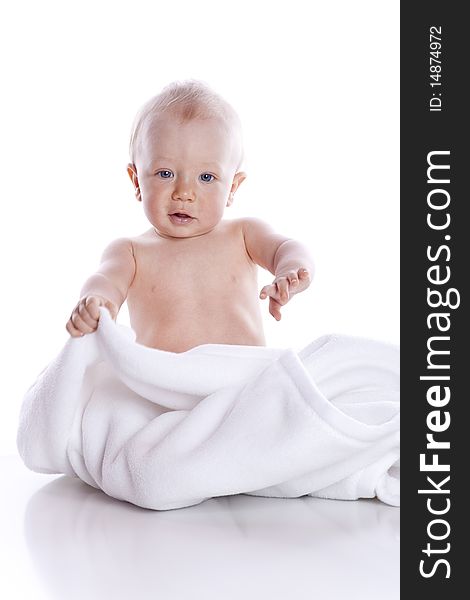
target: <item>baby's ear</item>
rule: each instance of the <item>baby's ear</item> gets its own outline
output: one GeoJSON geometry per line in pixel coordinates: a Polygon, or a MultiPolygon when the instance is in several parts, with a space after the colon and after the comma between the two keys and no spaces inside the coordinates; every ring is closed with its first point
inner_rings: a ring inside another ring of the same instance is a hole
{"type": "Polygon", "coordinates": [[[134,186],[135,190],[135,194],[138,201],[142,200],[141,199],[141,196],[139,184],[137,174],[137,170],[134,164],[130,163],[129,163],[127,167],[127,171],[130,178],[134,186]]]}
{"type": "Polygon", "coordinates": [[[230,206],[233,202],[234,198],[234,195],[236,191],[240,185],[246,178],[247,176],[245,172],[237,172],[234,176],[231,188],[230,190],[229,199],[226,206],[230,206]]]}

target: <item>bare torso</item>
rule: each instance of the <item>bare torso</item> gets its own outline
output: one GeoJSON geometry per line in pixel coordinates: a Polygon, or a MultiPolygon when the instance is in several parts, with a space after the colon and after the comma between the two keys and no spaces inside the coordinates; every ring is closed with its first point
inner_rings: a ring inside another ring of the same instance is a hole
{"type": "Polygon", "coordinates": [[[136,268],[136,273],[127,297],[131,326],[136,333],[138,343],[151,347],[174,352],[182,352],[199,345],[208,343],[264,346],[265,342],[258,296],[257,266],[251,259],[246,251],[241,224],[238,220],[222,221],[209,233],[197,237],[185,238],[162,238],[152,229],[132,239],[136,268]]]}

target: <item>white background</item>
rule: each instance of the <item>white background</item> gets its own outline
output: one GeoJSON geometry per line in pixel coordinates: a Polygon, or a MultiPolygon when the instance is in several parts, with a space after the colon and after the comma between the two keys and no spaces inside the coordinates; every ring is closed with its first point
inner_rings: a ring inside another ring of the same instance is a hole
{"type": "MultiPolygon", "coordinates": [[[[3,91],[0,102],[2,216],[1,220],[2,294],[2,400],[0,404],[0,453],[14,453],[18,413],[24,392],[67,340],[66,323],[84,281],[96,267],[105,244],[117,237],[137,234],[149,227],[126,174],[128,139],[132,121],[139,106],[173,79],[202,78],[237,109],[244,127],[247,179],[236,194],[234,206],[227,210],[227,217],[258,216],[271,223],[278,231],[307,243],[317,263],[314,284],[284,309],[282,322],[275,323],[264,305],[268,345],[299,348],[324,333],[341,332],[399,343],[399,2],[250,1],[226,2],[207,0],[69,2],[20,0],[3,5],[0,29],[3,91]]],[[[269,273],[260,272],[260,287],[271,280],[269,273]]],[[[117,321],[127,323],[124,311],[117,321]]]]}

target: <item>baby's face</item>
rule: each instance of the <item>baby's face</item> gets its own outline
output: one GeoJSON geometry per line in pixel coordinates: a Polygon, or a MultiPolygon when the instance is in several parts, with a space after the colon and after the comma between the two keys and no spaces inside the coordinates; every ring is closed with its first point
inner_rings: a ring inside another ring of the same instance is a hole
{"type": "Polygon", "coordinates": [[[145,214],[160,236],[183,238],[198,236],[209,232],[221,221],[226,206],[231,204],[235,190],[245,177],[243,173],[235,173],[236,161],[236,142],[219,119],[199,119],[181,123],[176,117],[166,115],[159,115],[146,129],[136,163],[138,183],[145,214]]]}

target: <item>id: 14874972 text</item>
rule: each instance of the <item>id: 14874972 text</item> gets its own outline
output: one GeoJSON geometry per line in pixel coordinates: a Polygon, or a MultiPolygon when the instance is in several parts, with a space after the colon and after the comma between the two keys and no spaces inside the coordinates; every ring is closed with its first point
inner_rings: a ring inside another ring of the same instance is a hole
{"type": "Polygon", "coordinates": [[[429,30],[429,74],[430,78],[429,83],[431,87],[432,93],[429,103],[429,110],[432,112],[440,112],[442,109],[442,87],[441,83],[442,71],[442,26],[431,26],[429,30]]]}

